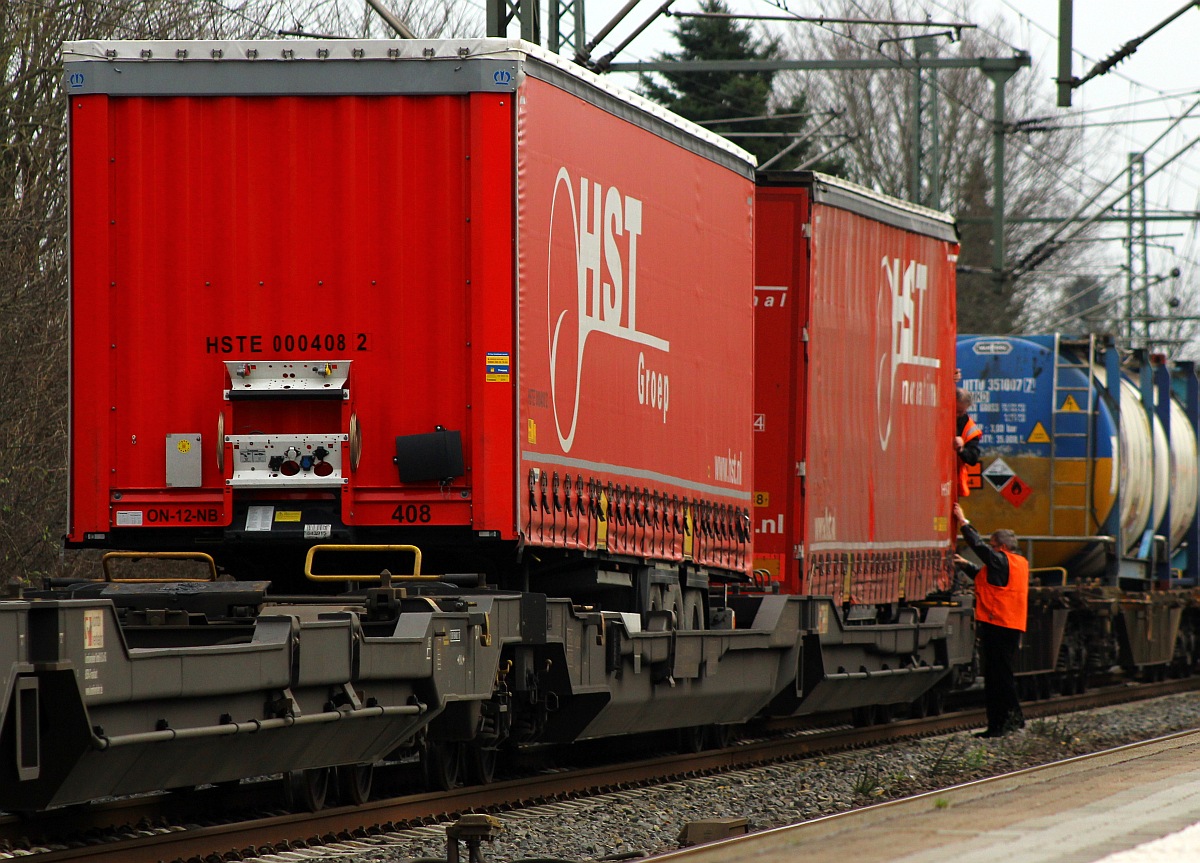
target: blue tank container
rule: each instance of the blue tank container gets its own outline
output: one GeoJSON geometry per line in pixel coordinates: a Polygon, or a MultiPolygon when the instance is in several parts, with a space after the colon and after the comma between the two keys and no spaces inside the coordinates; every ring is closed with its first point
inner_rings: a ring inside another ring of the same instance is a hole
{"type": "Polygon", "coordinates": [[[1170,533],[1172,545],[1179,544],[1196,509],[1196,454],[1194,433],[1181,407],[1171,402],[1171,446],[1159,420],[1144,410],[1137,385],[1122,377],[1119,413],[1108,390],[1103,362],[1093,359],[1090,375],[1088,342],[1072,343],[1054,335],[1011,337],[963,335],[958,339],[957,362],[963,376],[961,385],[976,399],[970,414],[982,430],[983,461],[971,477],[971,493],[962,502],[964,510],[981,531],[1007,527],[1021,535],[1055,538],[1032,543],[1032,562],[1035,567],[1066,566],[1076,578],[1101,574],[1105,560],[1103,543],[1073,540],[1084,536],[1115,536],[1119,524],[1125,554],[1137,554],[1146,549],[1147,534],[1159,526],[1167,507],[1168,489],[1173,488],[1170,533]]]}

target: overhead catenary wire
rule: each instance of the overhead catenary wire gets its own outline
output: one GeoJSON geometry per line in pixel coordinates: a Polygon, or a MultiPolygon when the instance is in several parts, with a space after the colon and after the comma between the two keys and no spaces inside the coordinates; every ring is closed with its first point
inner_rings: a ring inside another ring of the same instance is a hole
{"type": "MultiPolygon", "coordinates": [[[[1120,195],[1112,202],[1095,213],[1093,217],[1080,223],[1073,222],[1099,199],[1102,194],[1124,177],[1123,171],[1103,186],[1071,215],[1057,226],[1044,241],[1034,248],[1012,268],[1014,277],[1030,271],[1054,252],[1053,244],[1059,241],[1058,236],[1074,224],[1078,225],[1067,237],[1076,236],[1102,214],[1113,207],[1132,190],[1120,195]]],[[[1167,127],[1145,150],[1151,150],[1161,141],[1190,114],[1200,106],[1199,98],[1178,118],[1167,127]]],[[[1179,150],[1165,162],[1144,177],[1138,185],[1143,185],[1152,177],[1193,146],[1198,139],[1194,139],[1188,144],[1179,150]]]]}

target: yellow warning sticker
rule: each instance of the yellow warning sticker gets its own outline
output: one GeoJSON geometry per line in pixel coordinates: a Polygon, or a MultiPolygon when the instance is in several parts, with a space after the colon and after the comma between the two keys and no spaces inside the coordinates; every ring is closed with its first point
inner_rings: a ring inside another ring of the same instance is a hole
{"type": "Polygon", "coordinates": [[[527,418],[527,440],[529,444],[537,444],[537,427],[535,421],[531,418],[527,418]]]}
{"type": "Polygon", "coordinates": [[[275,513],[275,522],[295,522],[297,523],[301,521],[301,511],[290,511],[280,510],[275,513]]]}
{"type": "Polygon", "coordinates": [[[755,507],[768,507],[770,504],[770,496],[769,492],[763,492],[755,492],[754,497],[754,503],[755,507]]]}
{"type": "Polygon", "coordinates": [[[1063,412],[1080,412],[1082,410],[1072,395],[1067,395],[1062,405],[1059,410],[1063,412]]]}
{"type": "Polygon", "coordinates": [[[1049,443],[1050,439],[1041,421],[1035,423],[1034,427],[1027,439],[1027,443],[1049,443]]]}

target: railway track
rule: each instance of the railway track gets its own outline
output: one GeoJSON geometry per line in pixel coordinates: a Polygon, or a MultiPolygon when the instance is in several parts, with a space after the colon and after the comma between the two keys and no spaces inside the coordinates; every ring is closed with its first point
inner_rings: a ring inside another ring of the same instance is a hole
{"type": "MultiPolygon", "coordinates": [[[[259,855],[371,837],[378,834],[432,824],[449,823],[464,813],[499,812],[586,795],[607,792],[976,727],[984,723],[983,710],[975,709],[860,728],[843,726],[782,732],[711,751],[675,754],[604,766],[548,772],[446,792],[406,795],[312,813],[281,813],[282,793],[279,782],[245,783],[234,788],[212,788],[187,794],[166,794],[56,811],[36,818],[9,816],[0,819],[0,852],[33,856],[40,863],[75,861],[137,863],[168,860],[242,860],[259,855]]],[[[1152,684],[1109,686],[1078,695],[1026,703],[1023,710],[1031,719],[1200,689],[1200,677],[1152,684]]]]}

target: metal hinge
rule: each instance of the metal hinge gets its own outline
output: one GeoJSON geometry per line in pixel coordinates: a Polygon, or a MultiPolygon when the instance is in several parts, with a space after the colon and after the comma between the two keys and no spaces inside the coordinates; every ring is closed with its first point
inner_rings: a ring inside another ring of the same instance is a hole
{"type": "Polygon", "coordinates": [[[801,228],[802,236],[807,239],[811,239],[812,235],[812,226],[811,222],[801,224],[801,228]]]}
{"type": "Polygon", "coordinates": [[[801,331],[801,342],[808,343],[810,339],[808,331],[806,327],[803,327],[801,331]]]}
{"type": "Polygon", "coordinates": [[[806,477],[806,461],[797,461],[796,464],[796,477],[806,477]]]}
{"type": "Polygon", "coordinates": [[[802,544],[796,544],[793,548],[793,558],[798,561],[803,561],[804,557],[804,550],[802,544]]]}

